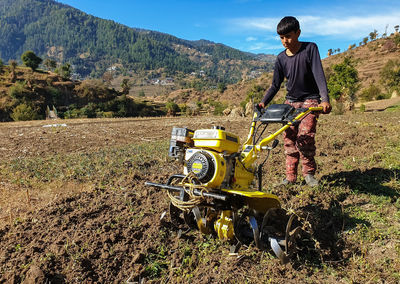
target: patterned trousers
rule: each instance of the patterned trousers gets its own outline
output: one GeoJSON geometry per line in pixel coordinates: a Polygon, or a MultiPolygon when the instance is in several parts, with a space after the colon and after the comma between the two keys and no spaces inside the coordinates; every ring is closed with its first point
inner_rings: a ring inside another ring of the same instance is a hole
{"type": "MultiPolygon", "coordinates": [[[[316,171],[316,163],[314,158],[316,153],[315,140],[316,127],[318,116],[318,114],[311,113],[301,120],[300,124],[291,127],[286,130],[284,134],[284,146],[286,157],[286,179],[291,182],[295,182],[297,178],[297,170],[300,159],[302,163],[302,173],[304,177],[309,174],[314,175],[316,171]]],[[[296,108],[305,108],[318,106],[318,100],[314,99],[310,99],[303,102],[292,102],[286,101],[285,104],[289,104],[296,108]]]]}

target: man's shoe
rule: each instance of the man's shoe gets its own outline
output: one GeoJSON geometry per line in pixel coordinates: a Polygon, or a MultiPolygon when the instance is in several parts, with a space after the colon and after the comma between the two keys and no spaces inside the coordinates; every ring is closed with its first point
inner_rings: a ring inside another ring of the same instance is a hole
{"type": "Polygon", "coordinates": [[[307,184],[308,185],[312,187],[315,187],[319,185],[319,183],[317,179],[315,179],[315,177],[313,175],[309,174],[305,176],[305,180],[307,184]]]}
{"type": "Polygon", "coordinates": [[[286,179],[284,179],[279,183],[275,185],[277,186],[287,186],[295,184],[295,181],[289,181],[289,180],[285,178],[286,179]]]}

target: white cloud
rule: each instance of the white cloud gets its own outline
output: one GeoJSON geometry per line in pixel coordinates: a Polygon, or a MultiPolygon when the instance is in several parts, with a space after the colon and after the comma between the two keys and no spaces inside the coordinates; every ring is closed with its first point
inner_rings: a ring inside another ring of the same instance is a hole
{"type": "MultiPolygon", "coordinates": [[[[394,25],[399,24],[400,20],[400,11],[392,11],[388,13],[378,15],[354,16],[333,17],[325,16],[310,16],[306,15],[297,17],[300,22],[303,37],[312,36],[329,36],[353,39],[368,36],[370,32],[376,29],[380,35],[385,31],[386,25],[388,25],[388,34],[394,31],[394,25]]],[[[232,20],[231,23],[237,29],[244,31],[251,31],[276,32],[276,26],[280,19],[281,18],[238,18],[232,20]]]]}
{"type": "Polygon", "coordinates": [[[255,41],[258,39],[255,37],[249,36],[251,37],[247,37],[246,40],[248,42],[255,41]]]}
{"type": "Polygon", "coordinates": [[[272,45],[268,43],[264,42],[256,42],[258,43],[254,43],[245,49],[251,52],[256,52],[268,50],[278,50],[283,48],[282,45],[272,45]]]}

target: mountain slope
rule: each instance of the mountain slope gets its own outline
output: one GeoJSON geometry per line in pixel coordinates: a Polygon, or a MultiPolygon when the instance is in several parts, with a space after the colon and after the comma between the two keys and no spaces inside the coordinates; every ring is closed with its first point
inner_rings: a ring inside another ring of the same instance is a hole
{"type": "Polygon", "coordinates": [[[122,72],[132,70],[156,70],[161,69],[168,74],[179,72],[188,73],[202,68],[209,76],[231,82],[241,79],[243,68],[271,70],[271,63],[257,59],[256,55],[247,53],[219,44],[204,40],[196,41],[183,40],[167,34],[147,30],[130,28],[109,20],[104,20],[84,13],[76,9],[52,0],[0,0],[0,55],[3,60],[18,59],[25,50],[32,50],[43,58],[51,58],[61,63],[70,62],[75,67],[75,71],[83,76],[101,76],[107,68],[116,64],[120,67],[122,72]]]}

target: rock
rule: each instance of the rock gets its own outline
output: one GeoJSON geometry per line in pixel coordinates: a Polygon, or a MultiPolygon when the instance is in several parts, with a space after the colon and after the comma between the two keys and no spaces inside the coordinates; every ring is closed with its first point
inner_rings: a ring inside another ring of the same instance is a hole
{"type": "Polygon", "coordinates": [[[235,107],[237,108],[233,108],[229,116],[238,117],[242,117],[244,116],[243,111],[244,110],[240,107],[235,107]]]}
{"type": "Polygon", "coordinates": [[[253,102],[252,104],[250,100],[246,105],[245,110],[245,116],[251,116],[253,113],[253,108],[254,110],[253,104],[253,102]]]}
{"type": "Polygon", "coordinates": [[[226,108],[223,112],[224,115],[227,116],[231,113],[231,109],[230,108],[226,108]]]}
{"type": "Polygon", "coordinates": [[[392,92],[391,98],[395,98],[400,96],[399,95],[397,91],[396,90],[392,92]]]}
{"type": "Polygon", "coordinates": [[[38,266],[33,264],[28,271],[24,280],[22,283],[25,284],[46,283],[46,278],[43,272],[38,266]]]}

